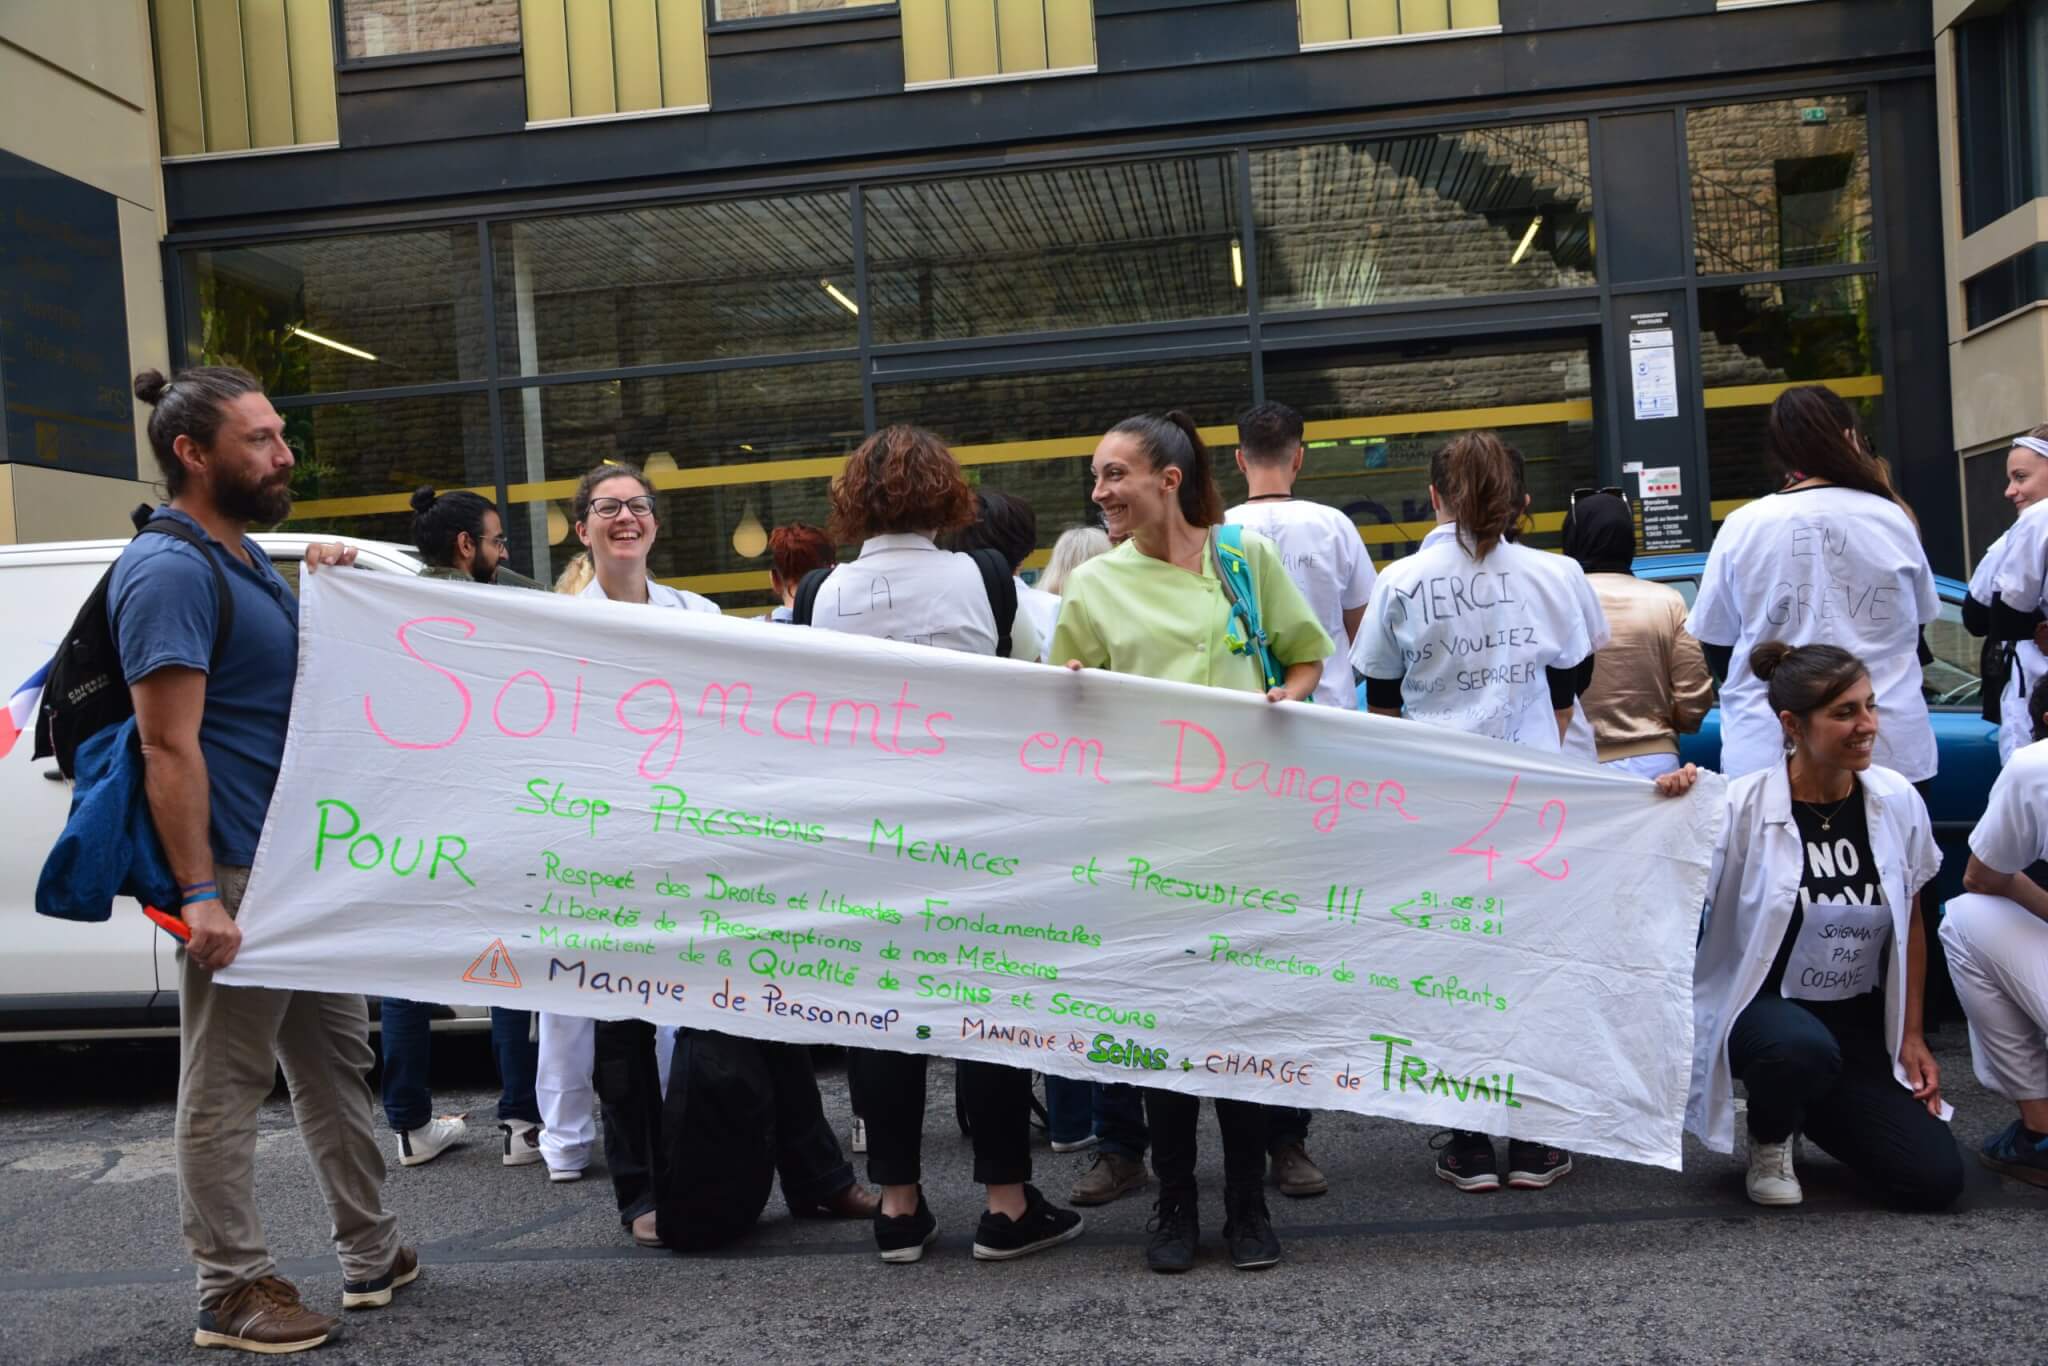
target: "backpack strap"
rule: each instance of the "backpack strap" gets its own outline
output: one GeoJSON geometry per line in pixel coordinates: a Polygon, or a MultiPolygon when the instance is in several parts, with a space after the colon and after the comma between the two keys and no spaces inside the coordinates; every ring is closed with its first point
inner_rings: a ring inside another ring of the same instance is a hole
{"type": "Polygon", "coordinates": [[[1285,678],[1272,651],[1263,626],[1257,595],[1244,546],[1244,528],[1241,524],[1227,523],[1210,528],[1210,549],[1215,571],[1223,589],[1237,628],[1228,637],[1233,652],[1250,655],[1258,665],[1267,688],[1280,687],[1285,678]]]}
{"type": "Polygon", "coordinates": [[[196,548],[211,570],[215,585],[217,612],[216,628],[210,658],[212,670],[218,671],[234,626],[235,612],[231,589],[225,572],[204,537],[175,519],[158,516],[150,519],[140,527],[137,534],[156,534],[170,536],[196,548]]]}
{"type": "Polygon", "coordinates": [[[974,561],[981,575],[997,628],[996,656],[1009,658],[1013,643],[1012,636],[1018,605],[1014,575],[1008,560],[1000,551],[989,546],[966,552],[974,561]]]}
{"type": "Polygon", "coordinates": [[[808,626],[812,624],[816,600],[834,566],[826,566],[810,570],[800,582],[792,605],[792,620],[797,624],[808,626]]]}

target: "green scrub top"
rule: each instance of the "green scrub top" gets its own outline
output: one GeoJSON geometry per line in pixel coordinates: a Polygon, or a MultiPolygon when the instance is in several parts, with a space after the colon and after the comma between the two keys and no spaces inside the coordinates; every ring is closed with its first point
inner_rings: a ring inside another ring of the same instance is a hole
{"type": "MultiPolygon", "coordinates": [[[[1230,602],[1206,553],[1200,576],[1146,555],[1130,541],[1078,567],[1064,587],[1048,661],[1058,666],[1074,659],[1091,668],[1263,694],[1266,689],[1254,657],[1232,653],[1226,641],[1230,602]]],[[[1282,666],[1325,660],[1336,647],[1289,576],[1272,541],[1246,530],[1244,544],[1269,642],[1282,666]]]]}

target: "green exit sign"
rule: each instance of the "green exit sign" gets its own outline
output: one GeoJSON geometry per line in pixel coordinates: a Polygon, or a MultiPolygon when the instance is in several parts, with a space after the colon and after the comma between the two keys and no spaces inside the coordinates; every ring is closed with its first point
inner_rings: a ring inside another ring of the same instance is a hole
{"type": "Polygon", "coordinates": [[[1820,106],[1811,106],[1801,109],[1801,123],[1812,125],[1825,124],[1829,121],[1829,114],[1827,108],[1820,106]]]}

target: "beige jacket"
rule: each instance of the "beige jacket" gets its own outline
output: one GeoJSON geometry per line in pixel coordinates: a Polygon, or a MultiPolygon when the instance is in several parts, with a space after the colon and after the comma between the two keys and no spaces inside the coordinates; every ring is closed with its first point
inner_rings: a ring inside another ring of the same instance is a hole
{"type": "Polygon", "coordinates": [[[1671,587],[1621,573],[1588,574],[1612,632],[1612,643],[1598,652],[1591,685],[1580,701],[1594,730],[1600,762],[1648,754],[1677,753],[1677,734],[1695,732],[1714,703],[1712,684],[1699,643],[1684,630],[1687,608],[1679,593],[1671,587]]]}

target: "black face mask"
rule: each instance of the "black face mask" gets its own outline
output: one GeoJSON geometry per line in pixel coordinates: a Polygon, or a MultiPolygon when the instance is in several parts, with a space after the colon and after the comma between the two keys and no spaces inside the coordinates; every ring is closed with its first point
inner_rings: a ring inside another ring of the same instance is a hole
{"type": "Polygon", "coordinates": [[[1635,550],[1635,536],[1632,516],[1627,502],[1610,494],[1594,494],[1579,499],[1566,516],[1563,531],[1563,549],[1588,573],[1610,573],[1631,574],[1635,550]]]}

